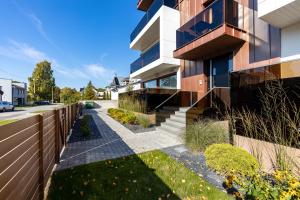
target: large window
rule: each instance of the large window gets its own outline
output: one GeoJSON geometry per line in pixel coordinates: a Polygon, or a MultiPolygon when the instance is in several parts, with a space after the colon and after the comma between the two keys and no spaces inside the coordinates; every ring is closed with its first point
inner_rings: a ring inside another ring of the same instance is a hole
{"type": "Polygon", "coordinates": [[[168,77],[162,78],[159,80],[159,87],[164,88],[177,88],[177,76],[176,74],[168,77]]]}
{"type": "Polygon", "coordinates": [[[156,80],[150,80],[152,81],[145,82],[144,85],[145,88],[157,88],[157,85],[156,80]]]}

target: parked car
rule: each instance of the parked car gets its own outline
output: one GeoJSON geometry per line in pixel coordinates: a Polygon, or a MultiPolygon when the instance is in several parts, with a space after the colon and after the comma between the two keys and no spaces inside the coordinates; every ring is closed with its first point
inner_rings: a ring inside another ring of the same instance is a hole
{"type": "Polygon", "coordinates": [[[50,101],[36,101],[35,100],[34,105],[50,105],[50,101]]]}
{"type": "Polygon", "coordinates": [[[15,107],[13,106],[14,105],[8,102],[4,101],[2,102],[0,102],[0,111],[4,111],[3,112],[8,111],[11,110],[9,111],[14,111],[15,107]]]}

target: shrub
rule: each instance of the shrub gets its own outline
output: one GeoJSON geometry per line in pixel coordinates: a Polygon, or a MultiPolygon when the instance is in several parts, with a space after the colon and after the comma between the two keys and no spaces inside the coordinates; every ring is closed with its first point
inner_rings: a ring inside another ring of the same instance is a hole
{"type": "Polygon", "coordinates": [[[229,134],[227,130],[219,124],[216,123],[212,121],[199,121],[188,125],[184,138],[186,146],[192,150],[193,151],[204,151],[209,145],[217,143],[227,143],[229,139],[229,134]]]}
{"type": "Polygon", "coordinates": [[[136,116],[132,113],[131,112],[127,112],[123,111],[124,110],[110,108],[109,110],[108,108],[108,112],[111,117],[124,124],[135,124],[135,123],[137,120],[136,116]]]}
{"type": "Polygon", "coordinates": [[[206,159],[207,165],[214,170],[219,173],[223,175],[227,175],[231,173],[233,171],[238,174],[242,175],[246,175],[250,173],[254,173],[258,171],[259,167],[258,161],[257,161],[255,157],[250,154],[246,151],[241,148],[235,147],[229,144],[213,144],[206,149],[204,154],[206,159]]]}
{"type": "Polygon", "coordinates": [[[286,199],[293,200],[300,199],[300,181],[296,178],[288,171],[277,171],[272,174],[267,174],[262,172],[260,173],[254,173],[243,177],[235,176],[234,174],[227,177],[225,184],[227,190],[236,190],[234,187],[236,184],[240,189],[233,194],[240,199],[286,199]]]}
{"type": "Polygon", "coordinates": [[[85,115],[81,121],[80,126],[80,133],[85,137],[86,137],[90,136],[91,132],[89,125],[89,121],[91,116],[87,115],[85,115]]]}
{"type": "Polygon", "coordinates": [[[132,113],[129,112],[125,113],[125,114],[122,119],[121,119],[124,124],[135,124],[137,120],[137,117],[132,113]]]}
{"type": "Polygon", "coordinates": [[[149,118],[147,116],[139,115],[137,118],[138,124],[142,126],[144,128],[148,128],[150,125],[151,124],[149,118]]]}

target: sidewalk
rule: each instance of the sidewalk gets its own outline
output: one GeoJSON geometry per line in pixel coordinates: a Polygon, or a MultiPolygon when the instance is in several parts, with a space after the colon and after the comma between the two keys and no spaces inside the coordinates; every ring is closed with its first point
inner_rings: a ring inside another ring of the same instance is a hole
{"type": "Polygon", "coordinates": [[[103,160],[112,159],[132,154],[140,153],[157,149],[161,149],[182,144],[181,139],[171,134],[161,133],[157,131],[135,134],[118,122],[108,116],[106,108],[101,108],[99,109],[90,110],[85,113],[92,115],[93,118],[101,134],[102,138],[86,141],[72,143],[68,143],[61,159],[61,163],[57,166],[56,170],[60,170],[80,165],[103,160]]]}

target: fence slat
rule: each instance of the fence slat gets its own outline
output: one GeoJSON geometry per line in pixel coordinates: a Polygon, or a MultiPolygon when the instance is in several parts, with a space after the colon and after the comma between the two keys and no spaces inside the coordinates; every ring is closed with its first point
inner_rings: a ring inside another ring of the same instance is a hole
{"type": "Polygon", "coordinates": [[[44,188],[52,172],[54,165],[59,162],[61,150],[66,143],[66,139],[75,121],[79,115],[80,107],[76,104],[65,106],[52,111],[26,118],[10,124],[2,126],[0,126],[0,199],[43,199],[44,195],[44,188]]]}

